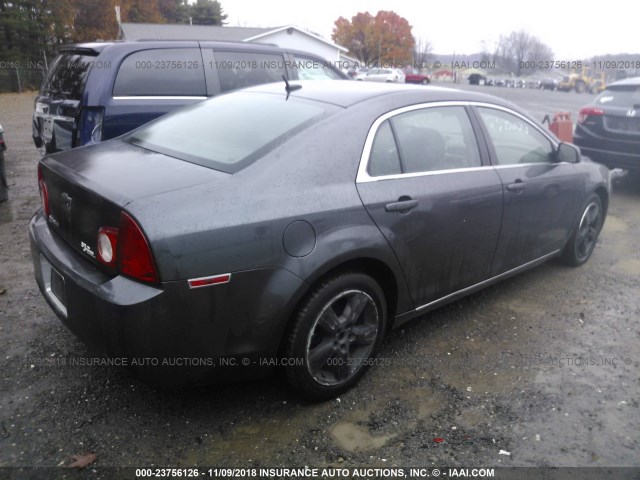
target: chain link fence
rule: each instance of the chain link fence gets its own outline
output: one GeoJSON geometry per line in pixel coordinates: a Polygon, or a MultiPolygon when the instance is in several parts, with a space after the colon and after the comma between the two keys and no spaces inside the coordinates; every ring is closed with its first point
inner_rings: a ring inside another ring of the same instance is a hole
{"type": "Polygon", "coordinates": [[[47,70],[47,64],[43,61],[6,61],[0,60],[0,93],[21,92],[39,89],[47,70]]]}

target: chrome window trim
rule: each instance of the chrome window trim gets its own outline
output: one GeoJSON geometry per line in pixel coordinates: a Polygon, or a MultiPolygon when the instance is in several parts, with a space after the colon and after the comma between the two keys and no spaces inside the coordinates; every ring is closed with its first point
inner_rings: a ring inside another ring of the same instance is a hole
{"type": "Polygon", "coordinates": [[[203,100],[209,98],[206,96],[114,96],[112,100],[192,100],[203,100]]]}
{"type": "MultiPolygon", "coordinates": [[[[388,180],[446,174],[479,171],[490,169],[498,169],[533,166],[546,165],[548,163],[534,163],[503,165],[488,165],[473,167],[406,173],[378,176],[370,176],[367,170],[374,138],[381,124],[388,119],[404,113],[430,108],[457,106],[465,107],[470,106],[483,107],[501,110],[516,116],[539,131],[557,149],[558,143],[539,126],[531,122],[528,118],[509,108],[489,103],[472,101],[442,101],[417,104],[399,108],[386,113],[376,119],[369,130],[361,156],[355,183],[367,183],[388,180]]],[[[563,164],[568,162],[558,162],[553,165],[563,164]]]]}

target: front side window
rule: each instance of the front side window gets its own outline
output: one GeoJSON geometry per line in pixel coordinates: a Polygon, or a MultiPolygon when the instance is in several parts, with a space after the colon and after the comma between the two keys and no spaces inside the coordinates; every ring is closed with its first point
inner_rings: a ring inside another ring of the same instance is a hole
{"type": "Polygon", "coordinates": [[[548,163],[553,161],[554,155],[554,148],[550,140],[546,137],[532,125],[519,117],[510,113],[496,109],[481,107],[478,110],[487,130],[495,151],[495,160],[498,165],[510,165],[534,163],[548,163]]]}
{"type": "Polygon", "coordinates": [[[136,52],[126,57],[120,66],[113,89],[113,96],[206,96],[206,88],[203,64],[199,48],[175,48],[173,49],[155,49],[136,52]]]}
{"type": "Polygon", "coordinates": [[[468,116],[463,106],[452,106],[450,107],[428,107],[396,115],[381,124],[373,141],[369,162],[368,171],[371,176],[379,176],[397,173],[414,173],[465,168],[474,168],[482,165],[476,139],[468,116]]]}
{"type": "Polygon", "coordinates": [[[283,55],[248,52],[214,51],[215,62],[220,84],[220,91],[223,92],[274,82],[281,82],[283,76],[287,77],[283,55]]]}
{"type": "Polygon", "coordinates": [[[232,174],[247,166],[310,126],[338,107],[296,98],[285,100],[284,96],[258,93],[237,92],[227,95],[223,95],[185,107],[141,127],[130,134],[125,140],[149,150],[232,174]]]}

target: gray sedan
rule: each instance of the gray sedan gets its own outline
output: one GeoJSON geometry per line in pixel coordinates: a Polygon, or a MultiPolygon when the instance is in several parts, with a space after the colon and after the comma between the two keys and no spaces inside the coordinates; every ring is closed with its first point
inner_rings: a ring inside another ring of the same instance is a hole
{"type": "Polygon", "coordinates": [[[37,171],[43,204],[29,225],[36,280],[47,301],[66,326],[85,342],[115,358],[149,381],[175,384],[263,376],[282,368],[293,388],[314,400],[334,396],[354,385],[372,364],[386,331],[451,301],[557,256],[575,267],[589,260],[606,216],[610,187],[608,170],[582,157],[574,146],[562,143],[516,107],[494,97],[441,88],[354,82],[304,82],[265,85],[224,95],[181,109],[115,140],[42,158],[37,171]]]}

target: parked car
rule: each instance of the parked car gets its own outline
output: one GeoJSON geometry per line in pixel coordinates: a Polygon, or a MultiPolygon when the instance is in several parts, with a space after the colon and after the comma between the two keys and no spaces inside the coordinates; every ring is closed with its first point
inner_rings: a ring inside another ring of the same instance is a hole
{"type": "Polygon", "coordinates": [[[539,88],[545,90],[550,90],[554,91],[558,90],[559,80],[550,78],[546,78],[540,81],[540,83],[539,88]]]}
{"type": "Polygon", "coordinates": [[[362,67],[364,68],[360,68],[355,71],[355,75],[352,76],[352,79],[357,80],[363,80],[366,75],[371,69],[370,68],[362,67]]]}
{"type": "Polygon", "coordinates": [[[477,73],[473,73],[468,77],[468,81],[470,85],[485,85],[487,81],[487,77],[481,74],[477,73]]]}
{"type": "Polygon", "coordinates": [[[578,146],[583,154],[611,168],[620,168],[640,171],[640,77],[634,77],[612,83],[589,104],[580,110],[574,134],[574,143],[578,146]]]}
{"type": "Polygon", "coordinates": [[[0,124],[0,202],[8,201],[8,182],[6,174],[6,170],[4,153],[7,148],[6,143],[4,139],[4,130],[0,124]]]}
{"type": "Polygon", "coordinates": [[[373,68],[366,73],[366,75],[361,80],[375,82],[398,83],[405,83],[405,75],[403,71],[399,69],[395,68],[373,68]]]}
{"type": "Polygon", "coordinates": [[[35,278],[47,302],[68,328],[87,343],[117,358],[152,359],[149,364],[128,364],[147,380],[163,384],[266,375],[280,364],[292,386],[314,400],[334,396],[354,385],[371,364],[387,330],[465,295],[558,256],[575,266],[590,259],[609,204],[609,172],[605,167],[581,158],[577,147],[559,141],[518,108],[498,98],[456,90],[349,82],[281,82],[238,91],[185,107],[114,140],[45,157],[38,164],[38,179],[43,205],[29,223],[35,278]]]}
{"type": "Polygon", "coordinates": [[[405,83],[409,83],[426,85],[430,83],[430,78],[427,74],[423,74],[417,69],[413,68],[409,68],[404,70],[405,79],[405,83]]]}
{"type": "Polygon", "coordinates": [[[348,77],[323,59],[312,54],[279,48],[275,46],[240,43],[169,41],[138,41],[77,44],[63,47],[51,66],[36,99],[33,117],[33,141],[43,154],[94,143],[116,137],[183,105],[191,104],[221,93],[258,84],[291,79],[347,79],[348,77]]]}

